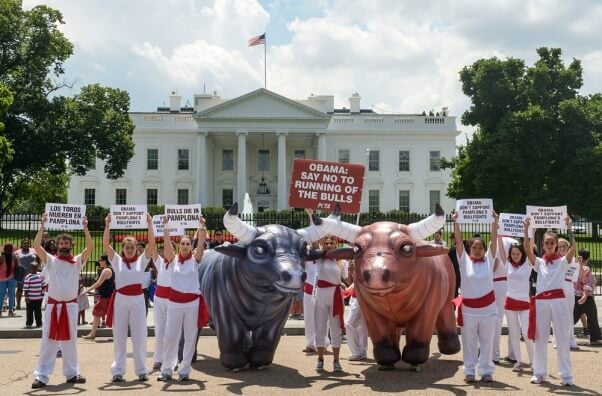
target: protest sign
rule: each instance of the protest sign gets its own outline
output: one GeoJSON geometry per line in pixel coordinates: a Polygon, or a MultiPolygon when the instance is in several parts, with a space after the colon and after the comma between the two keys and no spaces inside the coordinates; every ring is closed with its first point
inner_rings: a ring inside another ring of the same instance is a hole
{"type": "Polygon", "coordinates": [[[147,217],[147,205],[111,205],[110,209],[111,217],[110,229],[141,229],[148,228],[147,217]]]}
{"type": "Polygon", "coordinates": [[[524,221],[525,215],[521,214],[505,213],[501,213],[499,217],[499,228],[498,233],[500,236],[515,237],[524,237],[524,221]]]}
{"type": "Polygon", "coordinates": [[[44,226],[46,229],[55,230],[83,230],[83,218],[86,212],[86,205],[72,205],[66,204],[46,203],[45,208],[45,212],[48,217],[47,221],[44,226]]]}
{"type": "MultiPolygon", "coordinates": [[[[154,215],[152,218],[153,229],[155,237],[164,237],[164,232],[163,220],[164,215],[154,215]]],[[[168,222],[169,232],[170,230],[170,236],[184,236],[185,232],[184,228],[172,222],[168,222]]]]}
{"type": "Polygon", "coordinates": [[[299,159],[294,159],[289,196],[289,206],[297,208],[307,208],[327,210],[333,210],[338,202],[343,213],[356,213],[360,211],[361,200],[365,166],[357,164],[348,164],[333,162],[299,159]]]}
{"type": "Polygon", "coordinates": [[[546,228],[566,229],[565,219],[567,216],[567,206],[548,207],[534,206],[528,206],[526,208],[526,215],[530,220],[530,229],[546,228]]]}
{"type": "Polygon", "coordinates": [[[493,223],[493,204],[492,199],[467,199],[463,200],[458,200],[456,204],[456,212],[458,213],[458,217],[456,221],[459,224],[489,224],[493,223]]]}
{"type": "Polygon", "coordinates": [[[167,204],[169,205],[165,205],[165,214],[173,224],[183,227],[184,229],[188,228],[192,228],[197,229],[199,225],[199,219],[201,215],[201,204],[181,205],[171,205],[167,204]]]}

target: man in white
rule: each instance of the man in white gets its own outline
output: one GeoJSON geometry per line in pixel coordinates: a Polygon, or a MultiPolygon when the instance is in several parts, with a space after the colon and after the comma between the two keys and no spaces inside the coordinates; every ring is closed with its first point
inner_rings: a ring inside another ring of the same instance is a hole
{"type": "Polygon", "coordinates": [[[81,269],[93,252],[94,245],[93,240],[87,226],[87,217],[83,218],[83,223],[86,247],[80,254],[74,257],[71,254],[73,246],[73,238],[67,234],[57,235],[58,253],[56,257],[49,254],[43,248],[41,243],[44,232],[44,225],[47,220],[47,214],[43,213],[40,226],[35,238],[33,246],[45,266],[46,272],[52,280],[48,286],[48,301],[44,315],[41,345],[38,362],[34,374],[35,379],[32,385],[33,390],[46,386],[53,371],[58,347],[61,349],[63,361],[63,373],[69,383],[85,383],[85,378],[80,375],[76,349],[78,308],[77,299],[79,292],[79,279],[81,269]]]}

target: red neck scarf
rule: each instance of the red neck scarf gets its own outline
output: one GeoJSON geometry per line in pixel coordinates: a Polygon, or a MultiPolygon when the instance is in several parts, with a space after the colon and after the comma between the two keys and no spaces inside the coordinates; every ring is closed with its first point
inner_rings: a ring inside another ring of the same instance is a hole
{"type": "Polygon", "coordinates": [[[550,255],[544,254],[543,258],[545,261],[546,265],[554,264],[553,263],[553,261],[563,257],[558,253],[557,252],[552,255],[550,255]]]}
{"type": "Polygon", "coordinates": [[[74,256],[70,255],[66,256],[62,256],[57,254],[55,257],[60,260],[62,260],[68,262],[72,264],[76,264],[77,263],[75,259],[74,260],[74,256]]]}
{"type": "Polygon", "coordinates": [[[124,255],[121,256],[123,263],[129,268],[127,269],[131,269],[131,263],[133,263],[137,261],[138,257],[138,255],[136,255],[129,259],[124,255]]]}
{"type": "Polygon", "coordinates": [[[520,261],[516,262],[512,261],[511,259],[510,262],[515,269],[517,269],[522,265],[520,261]]]}
{"type": "Polygon", "coordinates": [[[482,263],[486,262],[485,261],[485,258],[475,258],[474,256],[470,255],[469,257],[473,264],[482,263]]]}
{"type": "Polygon", "coordinates": [[[178,254],[178,261],[181,265],[182,264],[187,260],[189,260],[192,256],[192,252],[190,252],[189,255],[184,257],[180,254],[178,254]]]}

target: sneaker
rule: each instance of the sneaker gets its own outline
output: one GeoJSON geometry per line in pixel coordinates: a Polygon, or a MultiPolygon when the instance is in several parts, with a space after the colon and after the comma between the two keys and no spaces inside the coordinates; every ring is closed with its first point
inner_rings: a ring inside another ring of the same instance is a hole
{"type": "Polygon", "coordinates": [[[334,361],[333,364],[333,372],[342,372],[343,370],[341,365],[339,361],[334,361]]]}
{"type": "Polygon", "coordinates": [[[46,383],[39,381],[41,380],[35,379],[31,386],[32,389],[37,389],[42,388],[46,386],[46,383]]]}
{"type": "Polygon", "coordinates": [[[492,363],[495,365],[499,365],[500,363],[500,361],[498,360],[492,360],[492,363]]]}
{"type": "Polygon", "coordinates": [[[80,375],[76,375],[66,380],[67,383],[78,384],[82,384],[86,383],[86,379],[82,376],[80,375]]]}
{"type": "Polygon", "coordinates": [[[531,378],[530,382],[533,384],[541,384],[545,382],[545,380],[543,376],[539,375],[535,375],[531,378]]]}
{"type": "Polygon", "coordinates": [[[473,375],[466,375],[464,378],[464,382],[467,383],[472,383],[476,382],[475,376],[473,375]]]}
{"type": "Polygon", "coordinates": [[[317,352],[315,348],[309,347],[307,347],[303,349],[302,352],[309,353],[315,353],[317,352]]]}
{"type": "Polygon", "coordinates": [[[172,377],[171,375],[164,374],[160,374],[158,378],[157,377],[157,381],[164,382],[169,381],[173,378],[172,377]]]}
{"type": "Polygon", "coordinates": [[[517,363],[513,366],[512,371],[515,372],[522,372],[524,368],[524,367],[523,363],[517,363]]]}
{"type": "Polygon", "coordinates": [[[491,374],[486,374],[481,377],[481,381],[484,382],[488,383],[493,382],[493,378],[491,374]]]}
{"type": "Polygon", "coordinates": [[[564,379],[561,381],[561,385],[564,386],[573,386],[573,384],[572,380],[568,379],[564,379]]]}
{"type": "Polygon", "coordinates": [[[111,382],[116,383],[120,382],[124,382],[125,381],[122,375],[116,374],[117,375],[113,375],[111,382]]]}
{"type": "Polygon", "coordinates": [[[156,370],[161,368],[162,364],[161,362],[157,362],[153,364],[153,369],[156,370]]]}
{"type": "Polygon", "coordinates": [[[316,366],[316,371],[319,372],[323,372],[324,370],[324,361],[322,360],[318,360],[316,366]]]}
{"type": "Polygon", "coordinates": [[[362,355],[353,355],[349,357],[349,361],[361,361],[366,359],[366,356],[362,355]]]}
{"type": "Polygon", "coordinates": [[[148,380],[148,376],[145,374],[141,374],[140,376],[139,374],[138,381],[143,382],[149,381],[148,380]]]}
{"type": "Polygon", "coordinates": [[[184,375],[180,374],[178,380],[178,381],[182,382],[187,381],[189,380],[189,376],[188,375],[184,375]]]}
{"type": "Polygon", "coordinates": [[[517,363],[517,360],[515,359],[513,359],[508,356],[506,356],[503,360],[507,362],[513,363],[517,363]]]}
{"type": "Polygon", "coordinates": [[[575,346],[570,346],[570,350],[573,351],[580,350],[580,347],[577,345],[573,345],[575,346]]]}

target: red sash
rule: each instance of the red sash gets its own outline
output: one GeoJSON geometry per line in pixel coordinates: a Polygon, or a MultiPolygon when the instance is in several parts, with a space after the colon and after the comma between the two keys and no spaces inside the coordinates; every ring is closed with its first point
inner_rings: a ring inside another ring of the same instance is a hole
{"type": "Polygon", "coordinates": [[[507,277],[505,276],[501,277],[498,277],[493,279],[494,282],[503,281],[507,281],[507,277]]]}
{"type": "Polygon", "coordinates": [[[51,313],[51,320],[49,332],[49,339],[60,341],[70,340],[69,317],[68,318],[67,305],[69,303],[77,303],[77,298],[69,301],[58,301],[49,296],[48,299],[47,304],[52,304],[53,306],[51,313]],[[61,305],[61,312],[59,317],[57,310],[57,305],[61,305]]]}
{"type": "Polygon", "coordinates": [[[143,294],[142,285],[138,283],[136,284],[131,284],[123,287],[114,291],[110,299],[106,317],[106,324],[108,327],[112,327],[114,316],[114,305],[115,301],[116,293],[118,293],[129,296],[135,296],[143,294]]]}
{"type": "Polygon", "coordinates": [[[186,303],[194,301],[199,298],[198,317],[197,324],[198,328],[204,327],[207,323],[209,319],[209,314],[207,306],[203,294],[187,293],[183,293],[170,288],[169,301],[177,303],[186,303]]]}
{"type": "Polygon", "coordinates": [[[171,288],[167,286],[165,286],[157,285],[156,288],[155,292],[155,296],[158,297],[162,298],[169,299],[170,294],[171,292],[171,288]]]}
{"type": "Polygon", "coordinates": [[[317,280],[317,288],[329,288],[334,287],[335,289],[333,300],[333,310],[332,315],[333,317],[340,316],[340,325],[341,329],[344,329],[344,312],[343,299],[340,285],[333,284],[327,281],[323,280],[317,280]]]}
{"type": "Polygon", "coordinates": [[[311,284],[306,282],[305,284],[304,282],[304,293],[311,295],[312,295],[313,291],[313,285],[311,284]]]}
{"type": "Polygon", "coordinates": [[[565,298],[565,295],[563,289],[552,289],[554,290],[545,291],[540,293],[533,297],[531,297],[529,309],[529,315],[528,338],[531,340],[535,340],[536,336],[536,300],[540,299],[541,300],[565,298]]]}
{"type": "Polygon", "coordinates": [[[495,295],[493,290],[487,294],[478,298],[466,298],[461,295],[457,297],[453,300],[456,306],[458,314],[457,317],[457,322],[459,326],[463,326],[463,322],[462,305],[472,308],[482,308],[490,305],[495,302],[495,295]]]}
{"type": "Polygon", "coordinates": [[[343,294],[343,298],[353,297],[356,298],[356,292],[355,287],[352,286],[344,290],[343,294]]]}
{"type": "Polygon", "coordinates": [[[517,300],[507,296],[505,300],[504,308],[507,310],[514,311],[519,311],[528,310],[530,306],[529,302],[520,300],[517,300]]]}

